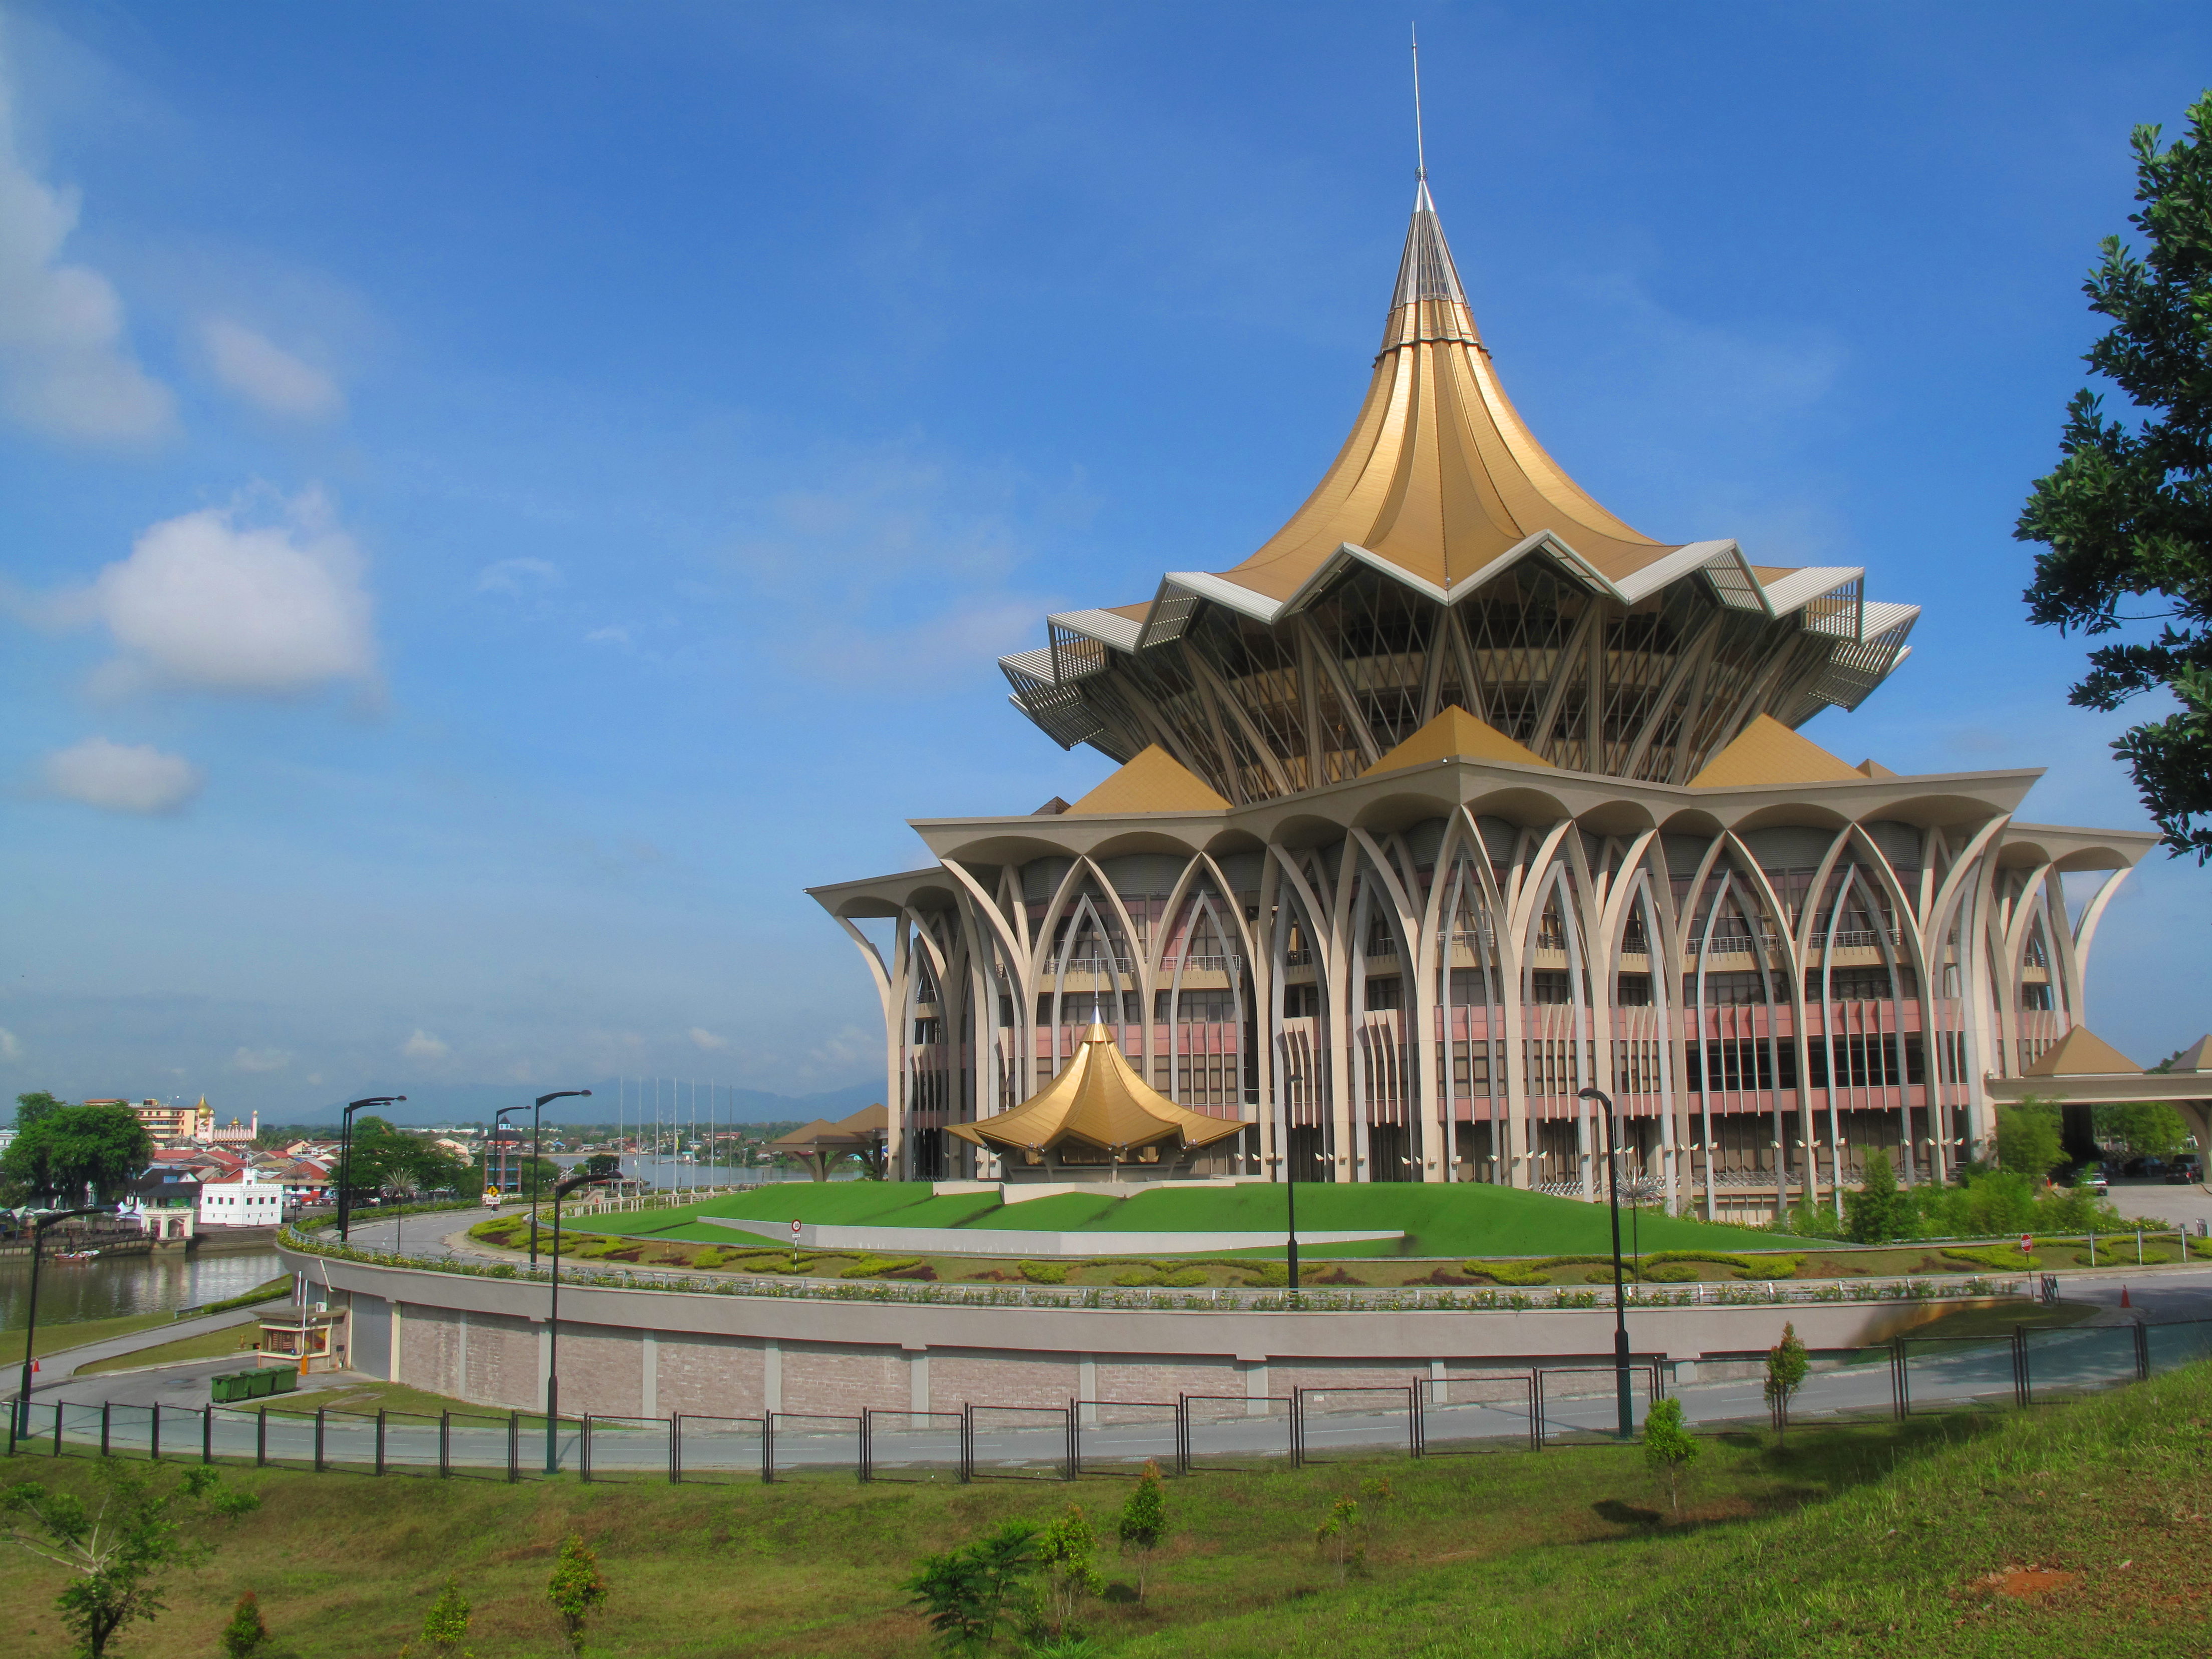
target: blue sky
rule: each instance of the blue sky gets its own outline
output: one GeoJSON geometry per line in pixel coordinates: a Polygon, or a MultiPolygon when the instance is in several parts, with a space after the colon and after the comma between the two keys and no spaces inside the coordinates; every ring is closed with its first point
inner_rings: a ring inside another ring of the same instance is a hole
{"type": "MultiPolygon", "coordinates": [[[[994,657],[1041,641],[1046,610],[1147,598],[1164,568],[1225,568],[1287,517],[1334,452],[1363,391],[1411,199],[1404,12],[1337,5],[40,4],[0,5],[0,1088],[208,1096],[277,1114],[361,1088],[544,1083],[656,1071],[797,1094],[879,1076],[874,996],[850,948],[800,888],[923,863],[906,817],[1025,811],[1109,769],[1093,753],[1064,755],[1008,708],[994,657]]],[[[1760,562],[1865,564],[1872,594],[1925,606],[1911,662],[1856,716],[1822,715],[1808,734],[1903,771],[2045,765],[2028,817],[2140,826],[2144,816],[2105,745],[2124,721],[2066,706],[2081,647],[2024,624],[2028,551],[2008,536],[2094,334],[2077,284],[2130,205],[2130,126],[2179,118],[2212,71],[2212,18],[2185,6],[1413,6],[1423,33],[1432,186],[1504,381],[1556,456],[1630,523],[1669,541],[1733,535],[1760,562]]],[[[2212,1026],[2212,874],[2157,858],[2132,880],[2099,938],[2092,1022],[2144,1061],[2212,1026]]]]}

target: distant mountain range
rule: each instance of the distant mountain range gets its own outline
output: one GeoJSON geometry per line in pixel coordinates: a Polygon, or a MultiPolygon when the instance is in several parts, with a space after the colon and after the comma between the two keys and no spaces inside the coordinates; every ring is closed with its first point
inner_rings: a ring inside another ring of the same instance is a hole
{"type": "MultiPolygon", "coordinates": [[[[760,1091],[716,1087],[713,1091],[712,1115],[716,1123],[775,1123],[840,1118],[884,1098],[882,1085],[858,1084],[817,1094],[791,1097],[760,1091]]],[[[409,1087],[405,1103],[377,1109],[377,1115],[404,1126],[487,1123],[501,1108],[520,1107],[524,1122],[538,1088],[527,1085],[477,1084],[409,1087]]],[[[625,1079],[620,1090],[613,1079],[588,1084],[592,1097],[551,1102],[544,1114],[546,1123],[611,1123],[616,1121],[619,1097],[625,1121],[637,1121],[639,1079],[625,1079]]],[[[708,1121],[708,1090],[690,1088],[661,1084],[662,1119],[672,1111],[688,1127],[695,1108],[702,1124],[708,1121]]],[[[290,1111],[264,1111],[265,1121],[313,1126],[339,1122],[343,1101],[290,1111]]],[[[653,1121],[651,1079],[645,1080],[646,1121],[653,1121]]],[[[363,1091],[363,1097],[402,1091],[373,1086],[363,1091]]]]}

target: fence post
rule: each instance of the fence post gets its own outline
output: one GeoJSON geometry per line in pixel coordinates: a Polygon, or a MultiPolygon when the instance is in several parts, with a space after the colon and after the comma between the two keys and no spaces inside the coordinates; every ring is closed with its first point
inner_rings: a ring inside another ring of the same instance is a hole
{"type": "Polygon", "coordinates": [[[1533,1367],[1531,1374],[1532,1409],[1531,1413],[1532,1434],[1534,1448],[1539,1450],[1543,1448],[1547,1436],[1547,1426],[1545,1418],[1546,1403],[1543,1370],[1540,1367],[1533,1367]]]}
{"type": "Polygon", "coordinates": [[[450,1410],[441,1410],[439,1440],[439,1474],[441,1479],[449,1478],[451,1471],[450,1455],[450,1410]]]}
{"type": "Polygon", "coordinates": [[[58,1458],[63,1454],[63,1418],[64,1407],[59,1399],[53,1401],[54,1421],[52,1440],[52,1455],[58,1458]]]}
{"type": "Polygon", "coordinates": [[[764,1485],[774,1481],[773,1426],[775,1413],[764,1409],[763,1419],[762,1457],[762,1480],[764,1485]]]}
{"type": "Polygon", "coordinates": [[[318,1407],[315,1416],[313,1460],[313,1470],[318,1473],[323,1472],[325,1466],[325,1433],[326,1408],[318,1407]]]}
{"type": "Polygon", "coordinates": [[[264,1405],[258,1409],[255,1458],[257,1467],[265,1467],[267,1460],[266,1453],[267,1429],[267,1408],[264,1405]]]}
{"type": "Polygon", "coordinates": [[[100,1408],[100,1455],[103,1459],[111,1455],[111,1402],[103,1399],[100,1408]]]}
{"type": "Polygon", "coordinates": [[[1418,1460],[1425,1455],[1416,1383],[1407,1388],[1407,1422],[1409,1457],[1418,1460]]]}
{"type": "Polygon", "coordinates": [[[519,1482],[520,1411],[511,1411],[508,1427],[507,1447],[507,1481],[512,1484],[519,1482]]]}
{"type": "Polygon", "coordinates": [[[1893,1405],[1897,1419],[1902,1421],[1910,1415],[1909,1370],[1909,1358],[1905,1338],[1899,1337],[1893,1340],[1892,1354],[1893,1405]]]}
{"type": "Polygon", "coordinates": [[[212,1404],[203,1409],[202,1458],[203,1464],[212,1464],[212,1404]]]}
{"type": "Polygon", "coordinates": [[[1176,1407],[1176,1474],[1186,1476],[1189,1472],[1191,1455],[1187,1394],[1179,1393],[1176,1407]]]}
{"type": "Polygon", "coordinates": [[[2136,1380],[2140,1382],[2148,1381],[2150,1374],[2147,1325],[2139,1319],[2133,1326],[2136,1380]]]}
{"type": "Polygon", "coordinates": [[[160,1461],[161,1419],[161,1407],[158,1401],[151,1407],[149,1425],[149,1458],[153,1461],[160,1461]]]}
{"type": "Polygon", "coordinates": [[[1066,1451],[1065,1480],[1072,1482],[1077,1479],[1079,1459],[1079,1444],[1078,1436],[1078,1401],[1072,1396],[1067,1408],[1066,1428],[1066,1451]]]}
{"type": "Polygon", "coordinates": [[[681,1476],[680,1451],[680,1413],[673,1413],[669,1419],[669,1480],[671,1484],[679,1484],[681,1476]]]}
{"type": "Polygon", "coordinates": [[[591,1461],[590,1444],[592,1414],[583,1413],[580,1419],[579,1471],[580,1483],[589,1484],[591,1480],[591,1461]]]}
{"type": "Polygon", "coordinates": [[[960,1437],[960,1483],[971,1483],[973,1477],[974,1455],[972,1415],[973,1403],[963,1402],[960,1437]]]}
{"type": "Polygon", "coordinates": [[[2027,1352],[2027,1328],[2024,1326],[2016,1326],[2011,1334],[2016,1409],[2026,1409],[2033,1403],[2027,1352]]]}
{"type": "Polygon", "coordinates": [[[380,1478],[386,1474],[386,1412],[380,1407],[376,1413],[374,1448],[374,1474],[380,1478]]]}

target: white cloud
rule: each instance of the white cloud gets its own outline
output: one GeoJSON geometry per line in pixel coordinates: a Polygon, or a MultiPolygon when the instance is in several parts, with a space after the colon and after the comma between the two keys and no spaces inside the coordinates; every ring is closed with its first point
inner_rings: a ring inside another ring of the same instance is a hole
{"type": "Polygon", "coordinates": [[[112,633],[125,655],[105,672],[110,686],[126,689],[149,682],[246,694],[287,696],[331,681],[372,679],[375,663],[371,600],[362,581],[363,559],[319,491],[311,489],[285,503],[280,523],[248,525],[240,507],[205,509],[155,524],[139,536],[129,557],[102,570],[90,597],[90,606],[112,633]]]}
{"type": "Polygon", "coordinates": [[[631,629],[627,625],[610,625],[587,632],[584,637],[586,642],[598,642],[628,646],[632,643],[631,629]]]}
{"type": "Polygon", "coordinates": [[[77,224],[81,203],[76,191],[51,187],[34,176],[17,152],[4,63],[0,64],[0,408],[23,426],[64,438],[99,441],[139,440],[167,431],[174,417],[173,395],[139,368],[125,337],[123,306],[112,283],[95,270],[63,262],[61,250],[77,224]]]}
{"type": "Polygon", "coordinates": [[[711,1052],[725,1049],[729,1047],[729,1039],[699,1027],[695,1026],[689,1030],[690,1040],[700,1049],[711,1052]]]}
{"type": "Polygon", "coordinates": [[[267,413],[294,419],[322,421],[343,412],[344,398],[339,386],[329,374],[279,346],[258,331],[228,319],[204,319],[200,327],[200,342],[216,376],[228,388],[267,413]]]}
{"type": "Polygon", "coordinates": [[[278,1072],[289,1064],[291,1055],[283,1051],[272,1048],[254,1048],[240,1046],[234,1053],[228,1064],[233,1070],[258,1073],[278,1072]]]}
{"type": "Polygon", "coordinates": [[[181,757],[165,754],[150,745],[119,744],[97,735],[47,757],[43,767],[45,791],[54,796],[109,811],[152,815],[179,811],[198,794],[205,781],[203,770],[181,757]]]}
{"type": "Polygon", "coordinates": [[[477,587],[478,592],[497,592],[519,596],[545,587],[561,586],[564,580],[557,566],[543,559],[525,556],[501,560],[484,568],[478,574],[477,587]]]}
{"type": "Polygon", "coordinates": [[[0,1028],[0,1060],[13,1061],[21,1059],[22,1051],[20,1041],[14,1033],[3,1028],[0,1028]]]}
{"type": "Polygon", "coordinates": [[[418,1028],[403,1046],[400,1052],[406,1058],[432,1060],[443,1058],[450,1053],[449,1045],[434,1035],[418,1028]]]}

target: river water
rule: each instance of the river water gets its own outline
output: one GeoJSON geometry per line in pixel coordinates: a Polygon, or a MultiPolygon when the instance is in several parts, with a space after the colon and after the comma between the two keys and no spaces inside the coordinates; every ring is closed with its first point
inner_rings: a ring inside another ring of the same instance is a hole
{"type": "MultiPolygon", "coordinates": [[[[274,1248],[214,1252],[204,1248],[191,1252],[103,1257],[77,1263],[42,1260],[40,1270],[40,1325],[110,1318],[201,1304],[241,1294],[284,1271],[274,1248]]],[[[28,1257],[0,1257],[0,1330],[19,1328],[27,1316],[30,1276],[28,1257]]]]}

